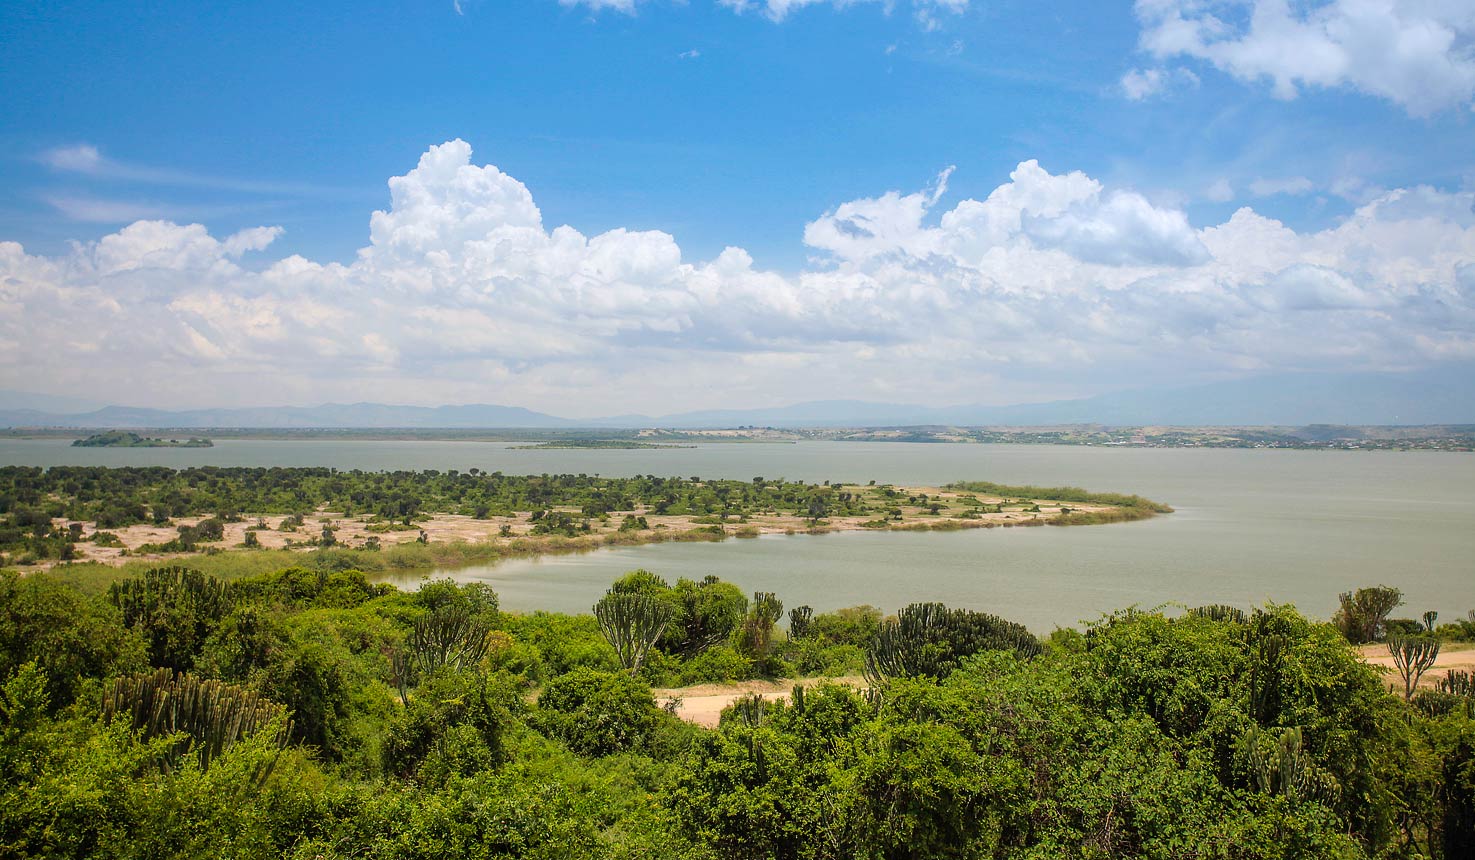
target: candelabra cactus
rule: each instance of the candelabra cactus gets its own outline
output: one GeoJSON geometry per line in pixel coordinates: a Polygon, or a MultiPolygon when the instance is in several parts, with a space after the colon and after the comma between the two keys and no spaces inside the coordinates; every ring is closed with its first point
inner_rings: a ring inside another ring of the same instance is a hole
{"type": "Polygon", "coordinates": [[[1419,636],[1417,637],[1391,637],[1388,642],[1388,648],[1403,681],[1405,700],[1412,699],[1414,690],[1422,676],[1436,662],[1440,649],[1439,641],[1430,637],[1419,636]]]}
{"type": "Polygon", "coordinates": [[[644,594],[610,592],[593,607],[593,612],[607,641],[616,651],[622,667],[633,675],[640,669],[650,649],[659,638],[672,618],[673,610],[668,603],[644,594]]]}
{"type": "MultiPolygon", "coordinates": [[[[165,750],[158,763],[165,770],[176,769],[187,754],[197,755],[201,768],[206,768],[235,743],[274,725],[278,749],[285,747],[290,733],[290,721],[281,720],[284,708],[245,688],[215,680],[205,680],[190,674],[177,674],[166,668],[151,673],[116,679],[104,695],[103,710],[105,720],[127,719],[143,740],[178,734],[181,738],[165,750]]],[[[268,772],[258,772],[258,780],[264,780],[268,772]]]]}
{"type": "Polygon", "coordinates": [[[900,676],[920,676],[941,677],[952,671],[966,657],[984,650],[1011,651],[1024,660],[1039,654],[1042,649],[1038,640],[1023,626],[987,613],[964,610],[952,610],[939,603],[917,603],[903,609],[894,621],[888,621],[877,633],[867,649],[865,675],[872,684],[881,684],[888,678],[900,676]]]}

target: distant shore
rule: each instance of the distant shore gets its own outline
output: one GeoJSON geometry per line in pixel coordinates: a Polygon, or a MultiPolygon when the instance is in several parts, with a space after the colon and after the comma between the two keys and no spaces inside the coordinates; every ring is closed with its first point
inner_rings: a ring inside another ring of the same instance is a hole
{"type": "MultiPolygon", "coordinates": [[[[1249,426],[1120,426],[1080,424],[1030,427],[1017,426],[808,427],[658,428],[634,429],[583,428],[209,428],[212,438],[249,440],[462,441],[515,443],[518,450],[687,448],[700,444],[788,444],[809,441],[1032,445],[1037,444],[1132,448],[1228,448],[1318,450],[1430,450],[1460,452],[1475,451],[1475,425],[1372,426],[1368,425],[1249,426]]],[[[85,435],[105,435],[83,427],[13,427],[0,429],[0,438],[80,439],[85,435]]],[[[179,437],[202,432],[197,428],[153,428],[118,431],[143,438],[142,433],[179,437]]],[[[205,447],[160,439],[161,445],[109,445],[104,447],[205,447]]]]}

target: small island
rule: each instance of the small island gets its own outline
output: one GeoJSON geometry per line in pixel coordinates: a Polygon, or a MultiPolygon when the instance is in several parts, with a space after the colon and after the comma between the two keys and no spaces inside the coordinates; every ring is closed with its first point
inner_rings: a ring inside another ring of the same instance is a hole
{"type": "Polygon", "coordinates": [[[192,437],[184,441],[140,436],[136,433],[121,431],[109,431],[73,441],[72,447],[141,448],[212,448],[214,443],[209,439],[192,437]]]}

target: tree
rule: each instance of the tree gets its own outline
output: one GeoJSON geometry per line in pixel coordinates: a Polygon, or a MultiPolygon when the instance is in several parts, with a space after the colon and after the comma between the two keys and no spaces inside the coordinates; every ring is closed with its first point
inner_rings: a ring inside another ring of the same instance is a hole
{"type": "Polygon", "coordinates": [[[1399,589],[1386,586],[1358,588],[1355,592],[1342,593],[1339,597],[1340,607],[1332,621],[1354,645],[1381,640],[1384,634],[1384,626],[1388,616],[1394,608],[1402,604],[1402,594],[1399,589]]]}
{"type": "Polygon", "coordinates": [[[690,659],[713,647],[728,641],[743,622],[748,610],[748,599],[737,586],[710,575],[699,581],[683,578],[669,592],[679,611],[661,640],[661,648],[684,658],[690,659]]]}
{"type": "Polygon", "coordinates": [[[620,593],[611,591],[593,607],[593,612],[606,639],[616,652],[621,665],[632,675],[638,671],[650,649],[661,635],[674,613],[670,605],[659,599],[646,594],[632,593],[620,593]]]}
{"type": "Polygon", "coordinates": [[[770,651],[774,626],[782,616],[783,606],[774,593],[764,592],[755,592],[752,606],[744,623],[741,643],[745,652],[756,661],[766,661],[770,651]]]}
{"type": "Polygon", "coordinates": [[[807,604],[791,609],[789,614],[790,622],[789,635],[791,639],[798,640],[806,638],[810,635],[813,624],[813,610],[807,604]]]}
{"type": "Polygon", "coordinates": [[[1438,640],[1426,636],[1408,637],[1390,637],[1387,645],[1404,684],[1404,699],[1410,700],[1421,676],[1436,662],[1440,649],[1438,640]]]}
{"type": "Polygon", "coordinates": [[[490,628],[485,620],[475,617],[466,608],[452,606],[439,609],[416,621],[406,643],[417,668],[428,676],[444,666],[457,671],[475,665],[486,652],[490,628]]]}

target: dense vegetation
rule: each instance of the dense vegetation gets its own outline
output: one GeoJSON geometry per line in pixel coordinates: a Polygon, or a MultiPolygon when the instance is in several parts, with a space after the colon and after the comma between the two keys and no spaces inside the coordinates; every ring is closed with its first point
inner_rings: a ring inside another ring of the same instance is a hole
{"type": "Polygon", "coordinates": [[[801,858],[1468,857],[1475,848],[1475,704],[1468,679],[1406,697],[1357,657],[1343,630],[1434,641],[1435,620],[1398,621],[1395,589],[1349,591],[1336,624],[1313,622],[1288,607],[1202,607],[1179,616],[1126,610],[1040,641],[1006,619],[924,603],[887,618],[868,606],[826,614],[795,606],[786,615],[778,594],[747,595],[719,579],[675,582],[638,570],[615,582],[595,615],[504,614],[490,588],[433,581],[410,593],[372,583],[325,552],[300,557],[306,565],[225,581],[184,568],[158,569],[90,597],[73,588],[66,572],[0,575],[0,855],[23,857],[422,857],[801,858]],[[797,688],[787,703],[739,700],[715,731],[683,724],[651,694],[652,685],[866,669],[871,686],[797,688]]]}

